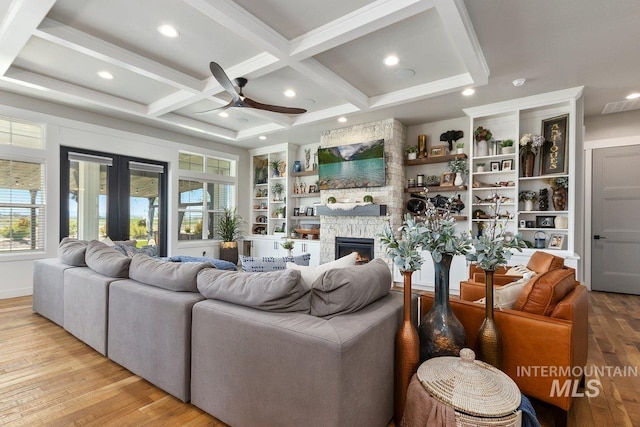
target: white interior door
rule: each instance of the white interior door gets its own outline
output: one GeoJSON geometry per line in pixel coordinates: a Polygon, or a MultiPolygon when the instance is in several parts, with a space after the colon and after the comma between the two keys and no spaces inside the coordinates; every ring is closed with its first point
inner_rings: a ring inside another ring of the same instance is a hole
{"type": "Polygon", "coordinates": [[[593,150],[592,221],[592,289],[596,290],[640,295],[640,145],[599,149],[593,150]]]}

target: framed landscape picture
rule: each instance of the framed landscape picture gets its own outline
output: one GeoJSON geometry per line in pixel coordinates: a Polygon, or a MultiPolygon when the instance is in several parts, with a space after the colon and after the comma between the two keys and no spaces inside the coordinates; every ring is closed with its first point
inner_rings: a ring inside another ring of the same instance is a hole
{"type": "Polygon", "coordinates": [[[540,169],[540,175],[559,174],[563,174],[567,173],[568,154],[568,120],[569,114],[542,120],[542,135],[545,140],[541,148],[540,169]]]}

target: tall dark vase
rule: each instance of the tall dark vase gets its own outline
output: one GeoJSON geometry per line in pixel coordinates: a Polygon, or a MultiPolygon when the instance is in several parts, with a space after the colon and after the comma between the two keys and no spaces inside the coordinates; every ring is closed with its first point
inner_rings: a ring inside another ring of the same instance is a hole
{"type": "Polygon", "coordinates": [[[460,321],[456,318],[451,308],[449,300],[449,275],[453,254],[443,254],[440,262],[434,262],[435,278],[435,292],[434,303],[430,310],[422,319],[419,327],[420,347],[420,362],[439,356],[458,356],[461,349],[466,346],[466,338],[464,328],[460,321]]]}
{"type": "Polygon", "coordinates": [[[400,425],[403,415],[406,399],[407,391],[412,375],[416,371],[419,360],[419,338],[415,327],[411,321],[411,271],[407,271],[403,273],[404,279],[404,312],[403,321],[397,332],[395,344],[394,391],[394,417],[396,425],[400,425]]]}
{"type": "Polygon", "coordinates": [[[496,323],[495,324],[493,313],[493,279],[494,271],[489,271],[485,270],[485,286],[486,290],[485,309],[485,318],[478,332],[476,343],[477,343],[477,354],[479,359],[500,369],[502,365],[502,338],[496,323]]]}
{"type": "Polygon", "coordinates": [[[552,202],[555,210],[562,211],[566,209],[567,201],[567,188],[561,187],[553,190],[552,198],[552,202]]]}
{"type": "Polygon", "coordinates": [[[535,153],[530,150],[526,150],[522,157],[522,166],[524,177],[533,177],[534,175],[535,153]]]}

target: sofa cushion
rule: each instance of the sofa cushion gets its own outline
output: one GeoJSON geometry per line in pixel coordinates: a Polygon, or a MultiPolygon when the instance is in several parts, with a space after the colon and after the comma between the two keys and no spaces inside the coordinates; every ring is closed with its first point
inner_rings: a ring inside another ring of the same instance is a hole
{"type": "Polygon", "coordinates": [[[293,270],[285,270],[253,273],[224,271],[213,269],[206,269],[199,273],[197,279],[197,288],[205,298],[219,300],[266,311],[279,312],[309,312],[309,291],[302,286],[300,272],[293,270]]]}
{"type": "Polygon", "coordinates": [[[527,265],[527,268],[539,274],[549,271],[561,268],[564,266],[564,258],[553,255],[546,252],[536,251],[531,256],[527,265]]]}
{"type": "Polygon", "coordinates": [[[85,256],[88,243],[87,241],[74,239],[65,236],[60,243],[57,252],[58,257],[62,263],[73,266],[86,266],[85,256]]]}
{"type": "Polygon", "coordinates": [[[389,266],[382,259],[375,259],[367,264],[327,270],[313,283],[311,290],[311,314],[320,317],[330,316],[358,311],[389,293],[392,282],[389,266]]]}
{"type": "Polygon", "coordinates": [[[330,262],[313,267],[305,266],[300,266],[290,262],[286,262],[286,268],[289,269],[299,270],[301,273],[303,286],[307,289],[311,289],[314,282],[326,271],[336,268],[342,268],[356,265],[357,255],[356,251],[352,253],[330,262]]]}
{"type": "MultiPolygon", "coordinates": [[[[512,309],[527,284],[531,278],[528,276],[502,286],[494,286],[494,308],[505,309],[512,309]]],[[[484,297],[474,302],[485,304],[487,299],[484,297]]]]}
{"type": "Polygon", "coordinates": [[[558,303],[575,288],[576,284],[575,275],[575,270],[568,268],[562,268],[560,269],[552,270],[537,276],[530,280],[525,286],[514,306],[514,309],[539,315],[550,316],[558,303]]]}
{"type": "Polygon", "coordinates": [[[182,255],[176,255],[168,258],[169,261],[176,262],[206,262],[212,264],[216,269],[223,270],[236,271],[238,267],[234,263],[224,260],[213,258],[182,255]]]}
{"type": "Polygon", "coordinates": [[[93,240],[88,243],[85,257],[87,266],[99,273],[109,277],[126,278],[128,277],[131,258],[123,255],[113,248],[97,240],[93,240]]]}
{"type": "Polygon", "coordinates": [[[182,292],[198,292],[197,283],[196,279],[199,272],[206,268],[213,268],[212,264],[205,262],[192,262],[178,263],[160,260],[141,253],[132,256],[129,272],[129,277],[141,283],[173,291],[182,292]]]}
{"type": "Polygon", "coordinates": [[[251,257],[241,256],[242,270],[246,272],[265,272],[281,270],[285,270],[287,262],[295,263],[297,265],[309,266],[310,254],[306,254],[303,254],[294,256],[276,257],[251,257]]]}

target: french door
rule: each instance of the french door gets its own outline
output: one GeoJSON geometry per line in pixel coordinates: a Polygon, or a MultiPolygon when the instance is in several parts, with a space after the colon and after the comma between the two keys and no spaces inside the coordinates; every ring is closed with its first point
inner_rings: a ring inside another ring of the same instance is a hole
{"type": "Polygon", "coordinates": [[[60,238],[68,236],[84,240],[101,239],[107,236],[113,240],[123,240],[136,239],[142,244],[157,245],[159,255],[166,256],[167,202],[167,163],[62,146],[60,155],[61,187],[60,238]]]}

